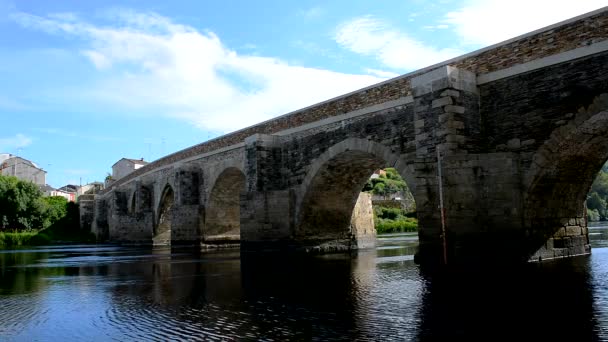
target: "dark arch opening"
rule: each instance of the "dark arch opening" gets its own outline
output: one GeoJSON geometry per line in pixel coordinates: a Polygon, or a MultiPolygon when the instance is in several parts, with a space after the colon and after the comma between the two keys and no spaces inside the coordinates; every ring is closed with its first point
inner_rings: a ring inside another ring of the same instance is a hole
{"type": "Polygon", "coordinates": [[[143,211],[148,211],[152,210],[152,192],[149,188],[145,186],[141,186],[139,196],[141,197],[139,198],[140,204],[140,210],[143,211]]]}
{"type": "Polygon", "coordinates": [[[541,159],[545,161],[532,169],[534,173],[525,200],[525,233],[527,237],[522,254],[533,259],[544,259],[589,253],[589,243],[587,231],[587,216],[585,201],[594,180],[608,157],[608,95],[597,99],[588,109],[579,111],[576,116],[586,116],[586,120],[577,120],[562,128],[559,134],[553,134],[551,138],[536,154],[535,164],[541,159]]]}
{"type": "Polygon", "coordinates": [[[159,205],[157,225],[156,225],[153,236],[153,244],[158,245],[166,245],[171,243],[172,217],[173,213],[172,208],[174,204],[174,193],[171,187],[167,185],[161,196],[161,200],[159,205]]]}
{"type": "Polygon", "coordinates": [[[301,203],[296,225],[295,236],[296,240],[305,245],[321,245],[329,243],[335,245],[327,247],[332,250],[368,247],[375,244],[376,231],[374,227],[373,214],[371,210],[371,195],[364,199],[363,189],[372,174],[377,170],[390,166],[383,158],[371,153],[358,150],[347,150],[334,156],[323,164],[312,178],[301,203]]]}
{"type": "Polygon", "coordinates": [[[205,212],[205,224],[203,234],[203,240],[207,242],[234,241],[240,240],[240,201],[241,195],[245,190],[245,175],[238,168],[232,167],[223,171],[216,180],[210,194],[205,212]]]}
{"type": "Polygon", "coordinates": [[[135,214],[136,210],[136,191],[134,191],[131,197],[130,203],[129,206],[129,210],[128,210],[130,214],[135,214]]]}

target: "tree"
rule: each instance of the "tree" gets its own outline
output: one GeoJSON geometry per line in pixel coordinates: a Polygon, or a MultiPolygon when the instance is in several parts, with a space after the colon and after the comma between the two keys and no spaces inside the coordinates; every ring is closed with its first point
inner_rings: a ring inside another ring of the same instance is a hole
{"type": "Polygon", "coordinates": [[[67,212],[68,202],[66,198],[59,196],[52,196],[48,197],[43,197],[46,207],[45,219],[43,225],[43,229],[48,227],[55,222],[66,216],[67,212]]]}
{"type": "Polygon", "coordinates": [[[15,177],[9,176],[0,176],[0,229],[30,229],[42,227],[46,210],[46,204],[41,200],[42,194],[36,185],[30,182],[21,181],[15,177]]]}

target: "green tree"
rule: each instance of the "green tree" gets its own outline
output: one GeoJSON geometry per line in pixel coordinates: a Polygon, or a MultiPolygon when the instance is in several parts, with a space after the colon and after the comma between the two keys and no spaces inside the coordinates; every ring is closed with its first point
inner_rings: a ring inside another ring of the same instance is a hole
{"type": "Polygon", "coordinates": [[[68,206],[68,202],[66,198],[59,196],[51,196],[49,197],[43,197],[43,202],[44,200],[46,208],[45,219],[42,228],[46,228],[66,216],[68,206]]]}
{"type": "Polygon", "coordinates": [[[598,174],[592,185],[590,192],[590,194],[593,193],[597,193],[601,198],[605,198],[608,197],[608,173],[604,171],[604,167],[598,174]]]}
{"type": "Polygon", "coordinates": [[[376,178],[370,179],[368,180],[363,189],[364,192],[371,192],[376,195],[381,195],[392,194],[398,192],[405,192],[410,191],[406,183],[399,174],[395,168],[384,168],[385,173],[376,178]]]}
{"type": "Polygon", "coordinates": [[[0,229],[16,229],[20,230],[37,228],[42,227],[46,210],[46,206],[45,202],[41,200],[42,194],[36,185],[32,183],[19,180],[15,177],[0,175],[0,229]]]}

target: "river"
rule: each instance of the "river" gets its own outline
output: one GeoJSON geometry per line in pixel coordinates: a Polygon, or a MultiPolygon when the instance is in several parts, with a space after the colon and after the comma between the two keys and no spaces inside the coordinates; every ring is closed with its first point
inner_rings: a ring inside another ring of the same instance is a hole
{"type": "Polygon", "coordinates": [[[540,263],[532,263],[513,269],[463,270],[437,274],[426,274],[412,261],[417,241],[416,234],[399,234],[379,237],[377,248],[347,255],[339,254],[305,258],[281,255],[240,254],[237,249],[200,253],[180,249],[120,247],[110,245],[80,246],[47,246],[29,249],[0,251],[0,341],[144,341],[193,340],[246,340],[285,341],[290,340],[349,341],[356,340],[387,341],[475,339],[608,341],[608,225],[589,228],[593,255],[540,263]]]}

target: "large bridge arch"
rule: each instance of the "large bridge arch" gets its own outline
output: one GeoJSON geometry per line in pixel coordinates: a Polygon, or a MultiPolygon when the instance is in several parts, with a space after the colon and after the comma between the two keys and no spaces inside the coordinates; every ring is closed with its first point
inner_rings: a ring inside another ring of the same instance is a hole
{"type": "Polygon", "coordinates": [[[175,194],[172,187],[168,184],[167,184],[161,194],[160,200],[157,211],[156,221],[153,232],[153,244],[158,245],[171,244],[172,225],[173,217],[173,207],[175,203],[175,194]]]}
{"type": "Polygon", "coordinates": [[[296,221],[294,235],[296,241],[315,244],[333,241],[349,244],[352,240],[357,238],[350,229],[353,210],[364,185],[375,170],[386,167],[395,167],[411,188],[415,189],[412,173],[409,167],[398,154],[393,152],[390,148],[379,143],[364,139],[348,138],[334,145],[316,159],[309,167],[307,174],[302,183],[300,193],[304,194],[296,200],[296,221]]]}
{"type": "Polygon", "coordinates": [[[591,105],[579,109],[568,123],[554,130],[549,138],[534,155],[532,164],[524,180],[525,191],[524,206],[525,227],[529,238],[524,255],[531,255],[540,249],[542,253],[537,253],[537,257],[543,258],[542,251],[555,249],[557,254],[561,248],[565,249],[569,246],[576,246],[568,253],[583,254],[588,253],[588,241],[586,231],[586,209],[584,203],[588,192],[599,170],[608,158],[608,93],[597,96],[591,105]]]}
{"type": "Polygon", "coordinates": [[[241,196],[246,189],[246,179],[245,175],[241,169],[235,166],[229,166],[224,169],[214,177],[211,189],[208,196],[205,207],[204,223],[202,232],[203,242],[236,241],[240,240],[240,228],[241,224],[240,207],[241,196]]]}

